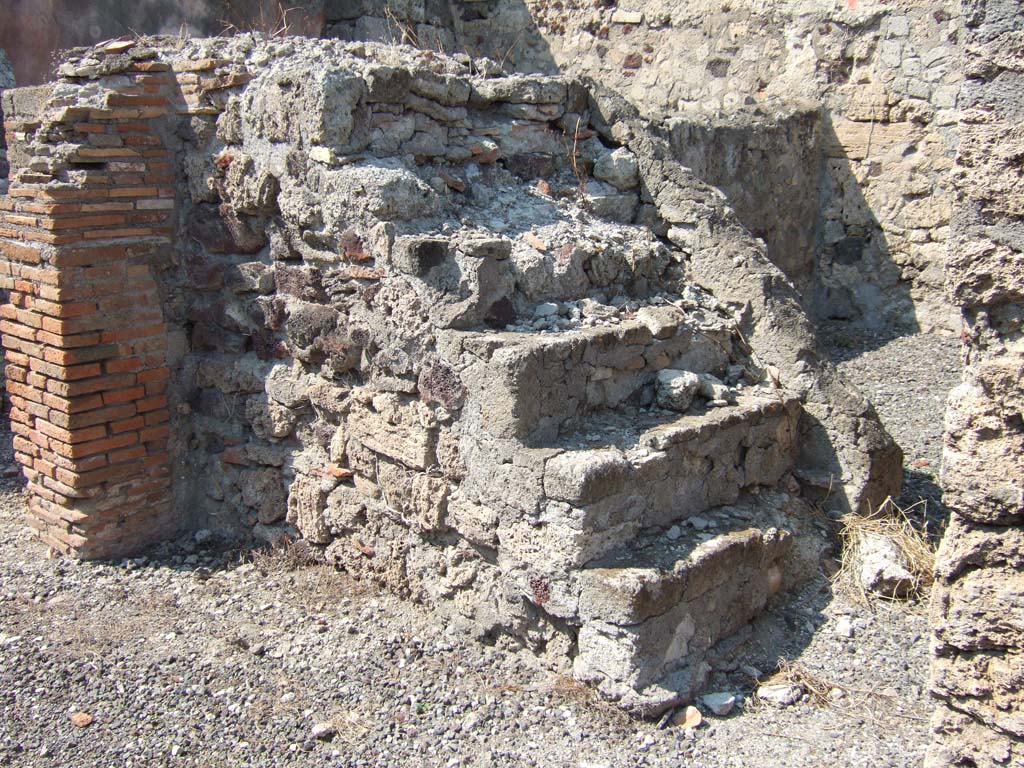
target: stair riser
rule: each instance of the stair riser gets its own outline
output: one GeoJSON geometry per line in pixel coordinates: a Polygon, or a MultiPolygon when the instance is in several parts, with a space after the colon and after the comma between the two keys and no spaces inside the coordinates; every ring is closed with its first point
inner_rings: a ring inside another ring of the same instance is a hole
{"type": "MultiPolygon", "coordinates": [[[[660,614],[646,618],[640,623],[621,625],[598,619],[586,620],[579,633],[579,653],[574,663],[574,673],[579,678],[597,682],[607,691],[640,690],[661,680],[684,665],[697,663],[710,647],[737,631],[760,612],[777,585],[782,561],[791,544],[789,539],[764,540],[758,537],[756,541],[740,540],[667,588],[660,600],[646,603],[648,608],[672,606],[660,614]],[[678,591],[678,602],[673,599],[672,591],[678,591]]],[[[581,612],[601,611],[616,602],[607,594],[599,597],[595,593],[597,576],[586,575],[584,579],[581,612]]],[[[620,618],[636,618],[624,614],[619,610],[620,618]]],[[[623,607],[630,601],[622,599],[623,607]]]]}
{"type": "Polygon", "coordinates": [[[497,533],[507,556],[555,578],[619,547],[642,529],[668,526],[722,504],[733,503],[745,488],[774,485],[791,468],[796,449],[795,438],[798,409],[795,404],[771,414],[752,413],[747,420],[630,461],[616,450],[565,453],[548,460],[545,466],[544,489],[548,502],[543,503],[539,517],[506,516],[497,533]]]}
{"type": "Polygon", "coordinates": [[[581,332],[546,341],[544,336],[500,348],[489,358],[469,367],[462,379],[470,383],[470,398],[480,405],[485,427],[495,437],[518,439],[529,445],[543,445],[577,429],[588,414],[603,408],[615,408],[624,404],[649,405],[653,400],[655,379],[659,370],[670,368],[707,372],[723,369],[729,362],[726,351],[728,336],[719,331],[704,333],[684,328],[669,339],[654,339],[645,327],[636,325],[620,329],[581,332]]]}

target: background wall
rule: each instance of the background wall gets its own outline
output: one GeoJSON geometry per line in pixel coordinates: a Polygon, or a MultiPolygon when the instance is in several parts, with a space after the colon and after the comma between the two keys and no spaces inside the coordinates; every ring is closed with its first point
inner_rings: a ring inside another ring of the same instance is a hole
{"type": "MultiPolygon", "coordinates": [[[[774,102],[789,105],[808,98],[824,105],[822,176],[816,185],[798,164],[792,170],[803,188],[747,200],[745,224],[778,250],[768,231],[786,229],[787,208],[794,197],[820,193],[814,257],[777,251],[776,263],[815,264],[817,289],[808,299],[819,316],[954,329],[957,322],[942,294],[942,272],[950,211],[949,171],[956,140],[956,104],[961,76],[954,64],[961,27],[955,1],[883,2],[876,0],[796,0],[719,2],[715,0],[596,3],[583,0],[506,2],[463,2],[455,20],[459,44],[471,53],[490,56],[522,70],[546,71],[558,68],[590,76],[619,91],[650,114],[689,121],[693,119],[745,123],[779,111],[774,102]],[[780,220],[768,223],[769,212],[777,212],[780,220]]],[[[762,148],[754,144],[733,154],[737,168],[754,165],[762,148]]],[[[724,178],[711,159],[708,181],[720,185],[724,178]]],[[[748,185],[760,184],[753,168],[743,168],[748,185]]],[[[682,160],[693,162],[684,142],[679,144],[682,160]]],[[[744,179],[724,177],[735,191],[744,179]]],[[[811,278],[790,273],[799,285],[811,278]]]]}
{"type": "Polygon", "coordinates": [[[126,35],[155,34],[204,36],[221,34],[234,29],[272,32],[285,24],[295,33],[318,36],[322,28],[322,3],[317,0],[291,0],[287,3],[276,0],[136,0],[130,3],[119,0],[91,0],[87,3],[76,0],[5,0],[0,16],[0,48],[6,49],[12,60],[18,82],[23,85],[37,84],[52,78],[55,58],[60,51],[126,35]],[[282,9],[293,9],[286,12],[282,21],[282,9]]]}

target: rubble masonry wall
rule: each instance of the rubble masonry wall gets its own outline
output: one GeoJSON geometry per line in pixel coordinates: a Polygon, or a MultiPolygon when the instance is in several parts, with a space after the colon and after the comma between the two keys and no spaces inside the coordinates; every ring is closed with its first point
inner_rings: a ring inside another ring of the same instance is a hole
{"type": "Polygon", "coordinates": [[[613,3],[480,0],[451,6],[423,1],[393,4],[372,0],[362,3],[363,17],[326,25],[326,34],[392,40],[408,31],[424,47],[487,56],[521,72],[565,72],[585,76],[614,89],[680,134],[680,160],[701,171],[703,180],[732,192],[745,225],[768,243],[770,256],[804,292],[806,303],[816,316],[955,330],[958,321],[943,292],[943,267],[952,200],[948,174],[956,144],[957,98],[962,78],[955,64],[962,28],[957,2],[753,2],[684,2],[613,3]],[[788,149],[766,138],[765,123],[784,131],[794,107],[810,102],[823,108],[817,137],[790,133],[788,149]],[[812,162],[789,167],[786,203],[781,205],[774,179],[745,171],[762,163],[771,169],[773,157],[820,148],[812,162]],[[791,218],[790,198],[813,200],[811,220],[791,218]],[[706,153],[702,161],[690,140],[703,133],[706,153]],[[440,33],[450,21],[454,34],[440,33]]]}
{"type": "Polygon", "coordinates": [[[960,144],[953,179],[958,193],[946,275],[949,296],[963,314],[964,382],[951,392],[947,407],[942,483],[952,515],[940,549],[932,603],[932,692],[938,703],[932,722],[934,740],[926,763],[929,767],[1014,765],[1024,762],[1024,721],[1021,682],[1024,677],[1024,627],[1021,623],[1024,586],[1024,471],[1022,306],[1024,302],[1024,189],[1020,169],[1024,140],[1021,124],[1024,117],[1024,7],[1012,0],[990,0],[963,4],[965,31],[963,67],[966,77],[960,122],[960,144]]]}

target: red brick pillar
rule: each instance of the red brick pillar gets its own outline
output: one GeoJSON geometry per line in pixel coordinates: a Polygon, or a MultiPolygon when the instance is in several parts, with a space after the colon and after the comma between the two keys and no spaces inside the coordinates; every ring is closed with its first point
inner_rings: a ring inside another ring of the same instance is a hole
{"type": "MultiPolygon", "coordinates": [[[[28,148],[34,156],[26,168],[12,168],[9,195],[0,199],[0,286],[9,292],[9,302],[0,311],[15,451],[28,482],[29,521],[41,539],[56,550],[82,557],[116,556],[137,549],[171,533],[176,526],[170,503],[169,421],[166,355],[167,335],[152,261],[167,253],[174,205],[173,173],[168,152],[155,129],[167,113],[165,64],[142,61],[117,77],[117,86],[88,101],[99,107],[81,107],[65,94],[48,104],[28,148]]],[[[26,125],[4,124],[11,138],[24,136],[26,125]]]]}

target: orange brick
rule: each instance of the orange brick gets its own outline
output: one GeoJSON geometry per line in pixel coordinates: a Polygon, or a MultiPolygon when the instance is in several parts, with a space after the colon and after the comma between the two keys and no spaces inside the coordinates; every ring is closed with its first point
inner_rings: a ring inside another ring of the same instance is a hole
{"type": "MultiPolygon", "coordinates": [[[[142,339],[151,336],[162,335],[166,333],[166,329],[164,323],[160,322],[138,327],[114,331],[113,330],[103,332],[102,339],[105,343],[122,341],[136,339],[142,339]]],[[[0,330],[3,330],[3,325],[0,321],[0,330]]]]}
{"type": "Polygon", "coordinates": [[[128,259],[128,253],[125,246],[101,246],[89,248],[72,248],[58,249],[51,257],[50,262],[56,267],[63,268],[67,267],[86,266],[128,259]]]}
{"type": "Polygon", "coordinates": [[[32,468],[49,477],[56,477],[56,473],[57,467],[53,464],[41,458],[35,458],[32,463],[32,468]]]}
{"type": "Polygon", "coordinates": [[[156,440],[160,440],[169,437],[170,431],[169,426],[165,425],[161,425],[140,430],[139,435],[142,442],[148,442],[156,440]]]}
{"type": "Polygon", "coordinates": [[[18,323],[6,320],[0,321],[0,331],[4,334],[30,340],[35,340],[36,336],[36,331],[32,328],[24,326],[18,323]]]}
{"type": "MultiPolygon", "coordinates": [[[[143,416],[136,416],[111,423],[110,428],[112,433],[117,434],[128,431],[138,430],[145,425],[145,420],[143,416]]],[[[134,404],[131,406],[134,411],[134,404]]]]}
{"type": "MultiPolygon", "coordinates": [[[[105,404],[113,404],[139,400],[146,395],[145,388],[141,386],[130,387],[130,388],[108,391],[104,392],[103,397],[105,404]]],[[[150,410],[141,408],[138,410],[150,410]]]]}
{"type": "Polygon", "coordinates": [[[146,496],[155,492],[163,491],[167,489],[169,485],[169,480],[165,478],[140,485],[129,490],[128,495],[129,498],[136,498],[146,496]]]}
{"type": "Polygon", "coordinates": [[[25,424],[31,424],[33,420],[32,414],[18,408],[12,407],[10,410],[9,417],[10,421],[25,424]]]}
{"type": "MultiPolygon", "coordinates": [[[[142,361],[137,357],[126,358],[107,361],[104,365],[105,373],[118,373],[139,371],[142,366],[142,361]]],[[[137,377],[141,384],[143,380],[137,377]]]]}
{"type": "Polygon", "coordinates": [[[101,366],[97,363],[91,363],[67,367],[54,364],[34,358],[30,358],[30,370],[48,377],[68,381],[74,381],[98,376],[102,374],[101,366]]]}
{"type": "Polygon", "coordinates": [[[31,370],[26,377],[26,384],[30,387],[39,392],[43,391],[50,380],[45,375],[31,370]]]}
{"type": "MultiPolygon", "coordinates": [[[[101,338],[100,333],[60,334],[45,330],[37,331],[35,336],[38,341],[53,347],[64,349],[74,349],[83,347],[94,346],[100,342],[101,338]]],[[[2,330],[2,322],[0,322],[0,330],[2,330]]]]}
{"type": "Polygon", "coordinates": [[[25,401],[21,409],[36,417],[40,417],[45,419],[49,416],[50,410],[43,404],[30,401],[25,401]]]}
{"type": "Polygon", "coordinates": [[[107,239],[137,237],[144,237],[152,235],[170,235],[172,231],[168,228],[122,228],[120,229],[111,229],[89,230],[84,232],[79,236],[88,239],[107,239]]]}
{"type": "Polygon", "coordinates": [[[121,374],[119,375],[109,375],[73,382],[53,380],[47,381],[46,390],[61,397],[72,397],[99,392],[106,392],[133,386],[135,382],[134,374],[121,374]]]}
{"type": "Polygon", "coordinates": [[[166,395],[159,395],[161,396],[150,397],[137,401],[136,405],[139,412],[144,412],[154,410],[161,408],[166,408],[168,401],[166,395]]]}
{"type": "Polygon", "coordinates": [[[33,402],[43,402],[43,392],[36,388],[29,385],[11,381],[7,383],[6,389],[10,394],[19,396],[33,402]]]}
{"type": "Polygon", "coordinates": [[[32,301],[32,308],[37,311],[59,318],[68,318],[91,314],[96,312],[97,308],[94,303],[72,302],[58,303],[39,298],[32,301]]]}
{"type": "Polygon", "coordinates": [[[135,186],[133,187],[127,187],[115,188],[110,190],[110,197],[115,198],[122,198],[127,197],[134,198],[157,197],[159,193],[158,187],[154,186],[135,186]]]}
{"type": "Polygon", "coordinates": [[[5,258],[15,261],[37,264],[41,262],[41,250],[35,247],[13,243],[14,242],[5,241],[0,246],[0,250],[3,254],[5,258]]]}
{"type": "Polygon", "coordinates": [[[136,459],[142,458],[146,456],[146,448],[142,445],[137,445],[132,447],[110,452],[106,455],[110,464],[115,464],[136,459]]]}
{"type": "Polygon", "coordinates": [[[159,410],[145,413],[145,421],[147,426],[150,426],[163,423],[169,420],[169,414],[167,410],[159,410]]]}
{"type": "Polygon", "coordinates": [[[39,451],[36,445],[27,439],[21,436],[15,435],[12,442],[14,450],[24,454],[34,455],[39,451]]]}
{"type": "Polygon", "coordinates": [[[138,435],[133,432],[113,436],[97,440],[73,445],[54,442],[50,444],[54,451],[69,458],[76,459],[123,448],[137,443],[138,435]]]}
{"type": "Polygon", "coordinates": [[[137,381],[140,383],[145,383],[157,381],[165,381],[169,379],[170,373],[169,369],[164,367],[138,372],[137,376],[137,381]]]}
{"type": "Polygon", "coordinates": [[[106,96],[107,105],[111,107],[148,107],[153,106],[157,107],[166,105],[167,101],[164,97],[160,96],[136,95],[127,95],[120,93],[111,93],[106,96]]]}
{"type": "Polygon", "coordinates": [[[76,149],[75,153],[76,157],[93,159],[102,158],[133,157],[138,157],[139,153],[133,150],[123,147],[85,147],[83,146],[76,149]]]}
{"type": "Polygon", "coordinates": [[[139,468],[137,464],[122,464],[115,465],[111,464],[102,468],[88,472],[76,472],[61,468],[56,468],[57,479],[70,488],[78,490],[95,486],[106,482],[122,480],[131,476],[138,472],[139,468]]]}
{"type": "Polygon", "coordinates": [[[92,395],[85,397],[78,396],[73,399],[64,398],[50,393],[43,393],[41,401],[50,408],[56,409],[66,413],[73,414],[100,408],[103,406],[102,395],[92,395]]]}
{"type": "Polygon", "coordinates": [[[96,426],[70,430],[59,427],[41,419],[36,419],[36,429],[44,434],[62,442],[72,445],[97,440],[106,436],[106,426],[96,426]]]}
{"type": "Polygon", "coordinates": [[[96,346],[68,350],[45,347],[43,351],[43,358],[49,362],[59,365],[71,365],[98,361],[113,357],[119,353],[116,345],[98,345],[96,346]]]}
{"type": "Polygon", "coordinates": [[[150,468],[153,467],[161,467],[165,465],[169,466],[169,462],[170,458],[169,454],[165,449],[161,448],[160,452],[151,454],[143,463],[144,467],[150,468]]]}
{"type": "Polygon", "coordinates": [[[97,314],[86,315],[70,318],[54,318],[47,316],[42,316],[42,330],[64,336],[91,331],[97,331],[109,326],[114,320],[105,314],[95,313],[97,314]]]}
{"type": "Polygon", "coordinates": [[[65,218],[41,217],[39,221],[39,226],[49,230],[80,229],[86,228],[111,226],[125,223],[125,216],[116,214],[82,216],[65,218]]]}
{"type": "Polygon", "coordinates": [[[64,245],[74,243],[81,239],[81,235],[74,232],[59,234],[47,231],[41,231],[33,230],[23,232],[21,236],[26,240],[41,242],[53,245],[64,245]]]}
{"type": "Polygon", "coordinates": [[[19,211],[38,214],[51,215],[57,214],[60,215],[78,213],[82,207],[79,203],[59,203],[49,202],[41,203],[33,202],[31,203],[23,203],[18,206],[19,211]]]}
{"type": "Polygon", "coordinates": [[[95,425],[114,423],[133,417],[136,411],[134,404],[122,405],[96,409],[70,414],[61,411],[51,410],[48,415],[49,420],[56,425],[69,429],[78,429],[95,425]]]}

